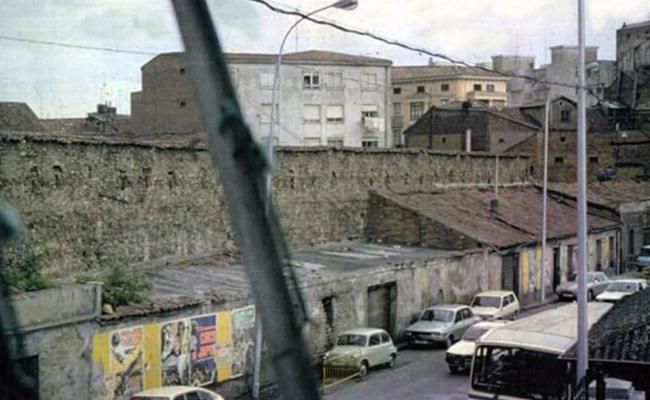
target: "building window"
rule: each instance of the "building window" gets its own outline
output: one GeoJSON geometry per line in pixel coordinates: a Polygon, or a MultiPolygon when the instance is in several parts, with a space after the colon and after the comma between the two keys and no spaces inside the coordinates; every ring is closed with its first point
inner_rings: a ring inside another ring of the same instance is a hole
{"type": "Polygon", "coordinates": [[[393,94],[397,95],[401,94],[401,88],[393,88],[393,94]]]}
{"type": "Polygon", "coordinates": [[[264,71],[260,73],[260,87],[263,89],[272,89],[273,87],[274,77],[274,73],[269,71],[264,71]]]}
{"type": "Polygon", "coordinates": [[[504,143],[505,142],[504,138],[499,138],[498,141],[500,143],[504,143]]]}
{"type": "Polygon", "coordinates": [[[342,89],[343,87],[343,77],[342,73],[338,72],[335,72],[331,73],[327,73],[325,76],[325,87],[328,89],[342,89]]]}
{"type": "Polygon", "coordinates": [[[560,164],[564,163],[564,161],[563,157],[556,157],[555,156],[554,161],[556,164],[560,164]]]}
{"type": "Polygon", "coordinates": [[[478,92],[482,91],[482,85],[480,84],[475,84],[473,85],[474,91],[480,91],[478,92]]]}
{"type": "Polygon", "coordinates": [[[303,88],[311,90],[320,89],[320,76],[318,72],[312,71],[303,71],[303,88]]]}
{"type": "Polygon", "coordinates": [[[560,142],[566,142],[566,138],[565,136],[561,136],[560,138],[560,142]]]}
{"type": "Polygon", "coordinates": [[[487,84],[486,87],[487,92],[494,92],[495,90],[495,85],[493,84],[487,84]]]}
{"type": "Polygon", "coordinates": [[[419,119],[422,116],[423,112],[424,104],[421,102],[413,102],[415,103],[410,103],[410,119],[411,121],[415,121],[419,119]]]}
{"type": "Polygon", "coordinates": [[[592,157],[594,156],[590,157],[589,158],[589,163],[592,164],[598,164],[599,160],[598,157],[592,157]]]}
{"type": "MultiPolygon", "coordinates": [[[[261,124],[262,123],[267,123],[267,124],[271,123],[271,111],[272,109],[271,104],[262,104],[261,107],[261,111],[259,116],[261,124]]],[[[276,104],[275,110],[275,114],[274,119],[275,117],[276,125],[279,120],[278,108],[278,104],[276,104]]]]}
{"type": "Polygon", "coordinates": [[[362,117],[363,118],[367,118],[365,117],[372,118],[377,118],[378,116],[378,106],[376,105],[362,105],[361,109],[362,117]]]}
{"type": "Polygon", "coordinates": [[[186,71],[186,69],[182,67],[179,70],[179,74],[181,75],[185,75],[186,71]]]}
{"type": "Polygon", "coordinates": [[[441,142],[444,143],[446,143],[446,137],[444,136],[441,137],[441,142]]]}
{"type": "Polygon", "coordinates": [[[344,121],[344,112],[343,105],[328,105],[326,111],[326,122],[332,124],[342,124],[344,121]]]}
{"type": "Polygon", "coordinates": [[[396,102],[394,103],[393,104],[393,111],[394,111],[393,115],[397,117],[401,116],[401,103],[397,102],[396,102]]]}
{"type": "Polygon", "coordinates": [[[321,109],[320,105],[304,105],[303,110],[303,123],[321,123],[321,109]]]}
{"type": "Polygon", "coordinates": [[[183,108],[186,106],[186,101],[184,100],[179,100],[179,105],[182,109],[183,108]]]}
{"type": "Polygon", "coordinates": [[[425,93],[425,86],[417,86],[417,93],[425,93]]]}
{"type": "Polygon", "coordinates": [[[378,139],[376,138],[364,138],[362,141],[362,147],[365,148],[377,148],[378,146],[378,139]]]}
{"type": "Polygon", "coordinates": [[[561,110],[561,122],[569,122],[570,120],[571,110],[561,110]]]}
{"type": "Polygon", "coordinates": [[[363,73],[362,76],[362,89],[365,90],[376,90],[378,86],[377,83],[377,74],[375,73],[363,73]]]}
{"type": "Polygon", "coordinates": [[[450,89],[450,85],[446,83],[445,84],[441,84],[440,87],[441,91],[444,92],[448,92],[450,89]]]}
{"type": "Polygon", "coordinates": [[[344,139],[340,137],[329,137],[331,138],[327,138],[327,145],[331,147],[340,148],[342,148],[344,145],[344,139]]]}

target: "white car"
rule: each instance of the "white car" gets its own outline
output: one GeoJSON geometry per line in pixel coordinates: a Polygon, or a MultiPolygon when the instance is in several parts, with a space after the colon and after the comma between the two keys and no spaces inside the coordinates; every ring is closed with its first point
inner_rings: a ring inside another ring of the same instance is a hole
{"type": "Polygon", "coordinates": [[[504,291],[494,290],[479,293],[475,295],[471,303],[471,308],[474,314],[486,320],[511,318],[512,319],[518,318],[520,308],[520,304],[514,292],[510,291],[504,291]]]}
{"type": "Polygon", "coordinates": [[[208,390],[191,386],[165,386],[159,388],[146,390],[136,394],[130,398],[132,400],[225,400],[222,396],[208,390]]]}
{"type": "Polygon", "coordinates": [[[484,321],[475,324],[468,329],[462,337],[460,341],[456,343],[447,349],[445,361],[448,365],[449,371],[453,374],[463,371],[467,371],[471,367],[472,359],[475,349],[475,343],[479,338],[492,329],[509,323],[503,320],[496,320],[494,321],[484,321]]]}
{"type": "Polygon", "coordinates": [[[615,302],[638,291],[644,290],[649,287],[647,281],[643,279],[621,279],[612,281],[607,287],[604,292],[596,297],[596,301],[611,302],[615,302]]]}

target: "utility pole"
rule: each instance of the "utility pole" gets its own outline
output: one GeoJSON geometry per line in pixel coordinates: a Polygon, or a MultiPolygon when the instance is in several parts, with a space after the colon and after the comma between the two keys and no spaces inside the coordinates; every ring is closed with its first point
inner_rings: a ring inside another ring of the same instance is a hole
{"type": "Polygon", "coordinates": [[[577,62],[578,82],[578,90],[577,94],[578,102],[577,135],[577,210],[578,214],[577,241],[578,248],[577,259],[578,269],[577,273],[578,293],[578,305],[577,378],[578,386],[585,377],[588,367],[588,352],[587,329],[588,325],[587,302],[587,243],[586,180],[586,122],[585,99],[585,0],[578,0],[578,58],[577,62]]]}
{"type": "Polygon", "coordinates": [[[542,255],[541,278],[541,294],[540,303],[544,304],[546,300],[545,292],[546,282],[546,271],[547,261],[546,252],[547,230],[547,193],[548,171],[548,149],[549,127],[550,97],[550,90],[547,94],[547,98],[545,106],[544,144],[543,169],[543,195],[542,228],[542,255]]]}

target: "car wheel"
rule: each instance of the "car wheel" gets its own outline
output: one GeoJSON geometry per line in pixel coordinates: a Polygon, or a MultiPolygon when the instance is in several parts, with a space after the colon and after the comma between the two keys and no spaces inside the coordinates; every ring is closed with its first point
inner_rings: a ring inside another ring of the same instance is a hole
{"type": "Polygon", "coordinates": [[[588,293],[587,297],[587,301],[590,302],[594,299],[594,294],[592,290],[589,290],[588,293]]]}
{"type": "Polygon", "coordinates": [[[387,362],[387,367],[389,368],[393,368],[395,366],[396,362],[396,356],[395,354],[391,354],[389,360],[388,364],[387,362]]]}
{"type": "Polygon", "coordinates": [[[457,374],[461,371],[460,370],[458,367],[454,366],[448,366],[448,369],[451,374],[457,374]]]}
{"type": "Polygon", "coordinates": [[[366,360],[362,361],[362,362],[360,366],[359,373],[359,377],[364,377],[367,375],[368,371],[368,363],[366,360]]]}
{"type": "Polygon", "coordinates": [[[451,347],[454,343],[453,336],[449,335],[451,336],[448,336],[445,342],[445,346],[447,349],[451,347]]]}

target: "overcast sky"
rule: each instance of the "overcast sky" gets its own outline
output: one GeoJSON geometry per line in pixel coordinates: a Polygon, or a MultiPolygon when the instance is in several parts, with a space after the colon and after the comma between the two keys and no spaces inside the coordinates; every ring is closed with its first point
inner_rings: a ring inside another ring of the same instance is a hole
{"type": "MultiPolygon", "coordinates": [[[[355,11],[329,10],[321,15],[349,26],[363,29],[472,62],[488,61],[495,54],[535,55],[538,65],[549,61],[548,46],[576,43],[576,0],[360,0],[360,6],[355,11]]],[[[129,95],[140,88],[140,68],[151,56],[86,50],[7,41],[0,39],[0,101],[25,101],[43,118],[83,116],[100,101],[111,100],[120,113],[129,113],[129,95]]],[[[4,0],[0,11],[0,35],[39,40],[143,51],[155,53],[181,50],[181,45],[169,1],[159,0],[4,0]]],[[[228,52],[276,52],[282,37],[295,18],[275,14],[261,5],[245,0],[209,0],[223,44],[228,52]]],[[[398,65],[425,64],[428,57],[398,49],[360,37],[335,31],[331,28],[304,22],[289,42],[286,51],[313,49],[331,50],[392,59],[398,65]]],[[[647,0],[587,0],[587,44],[599,46],[599,59],[615,59],[615,31],[621,24],[650,19],[650,5],[647,0]]],[[[320,0],[282,0],[279,4],[309,10],[328,3],[320,0]]]]}

